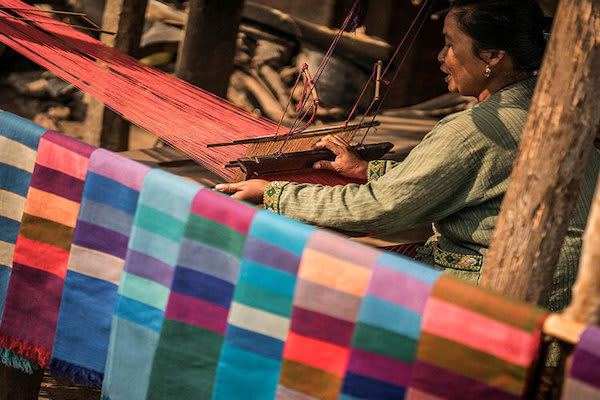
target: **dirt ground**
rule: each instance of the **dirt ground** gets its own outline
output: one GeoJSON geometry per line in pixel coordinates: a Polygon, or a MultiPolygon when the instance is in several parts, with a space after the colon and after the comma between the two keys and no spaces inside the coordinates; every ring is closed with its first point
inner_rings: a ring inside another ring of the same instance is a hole
{"type": "Polygon", "coordinates": [[[62,378],[54,377],[46,373],[43,380],[39,395],[38,400],[100,400],[101,396],[101,388],[92,388],[71,383],[68,379],[62,378]]]}

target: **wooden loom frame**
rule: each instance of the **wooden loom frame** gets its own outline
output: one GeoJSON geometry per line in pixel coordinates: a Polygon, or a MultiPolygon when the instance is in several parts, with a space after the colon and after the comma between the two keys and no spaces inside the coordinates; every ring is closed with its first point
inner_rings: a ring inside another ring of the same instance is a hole
{"type": "MultiPolygon", "coordinates": [[[[241,168],[231,181],[235,182],[265,176],[274,173],[304,170],[311,167],[313,163],[321,159],[334,160],[333,153],[328,150],[314,150],[313,146],[322,138],[328,135],[336,134],[345,141],[350,142],[359,130],[379,126],[379,122],[374,120],[370,122],[361,122],[357,124],[349,125],[347,120],[344,125],[296,132],[291,127],[287,134],[274,135],[209,144],[206,147],[219,147],[235,145],[249,145],[243,157],[231,161],[223,167],[228,168],[241,168]]],[[[354,149],[363,160],[370,161],[379,158],[392,149],[391,143],[380,143],[376,144],[355,146],[354,149]]],[[[309,71],[308,66],[304,65],[300,73],[304,75],[306,86],[312,97],[314,114],[320,101],[317,92],[316,85],[309,71]]],[[[375,85],[373,103],[380,100],[382,76],[382,62],[378,61],[375,65],[375,74],[374,79],[375,85]]],[[[293,90],[290,96],[290,102],[293,95],[293,90]]]]}

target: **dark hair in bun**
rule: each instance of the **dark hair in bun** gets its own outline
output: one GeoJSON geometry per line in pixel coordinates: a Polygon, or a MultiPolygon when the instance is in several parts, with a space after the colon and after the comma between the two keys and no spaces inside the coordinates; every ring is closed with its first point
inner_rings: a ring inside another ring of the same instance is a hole
{"type": "Polygon", "coordinates": [[[551,23],[551,19],[545,18],[537,0],[454,0],[451,4],[451,11],[456,18],[459,28],[474,40],[474,52],[477,56],[483,50],[505,50],[512,58],[516,69],[522,71],[534,71],[540,68],[545,49],[547,38],[551,23]]]}

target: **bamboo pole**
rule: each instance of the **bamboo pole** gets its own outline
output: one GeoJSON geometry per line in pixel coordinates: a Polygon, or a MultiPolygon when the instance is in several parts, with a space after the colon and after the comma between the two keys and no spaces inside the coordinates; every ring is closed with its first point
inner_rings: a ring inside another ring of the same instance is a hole
{"type": "Polygon", "coordinates": [[[552,281],[561,247],[578,194],[589,154],[592,150],[600,115],[600,45],[600,0],[561,0],[523,135],[519,151],[498,219],[481,279],[480,284],[506,296],[546,306],[552,289],[552,281]]]}

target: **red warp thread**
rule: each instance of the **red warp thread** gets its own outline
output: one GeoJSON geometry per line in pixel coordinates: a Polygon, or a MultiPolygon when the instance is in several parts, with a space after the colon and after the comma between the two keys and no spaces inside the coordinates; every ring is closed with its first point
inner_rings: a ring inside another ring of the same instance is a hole
{"type": "MultiPolygon", "coordinates": [[[[246,147],[238,146],[215,149],[205,148],[206,143],[232,140],[267,135],[274,131],[275,125],[272,121],[254,116],[222,99],[172,76],[141,64],[136,60],[117,51],[48,17],[48,23],[37,22],[39,26],[52,33],[54,37],[1,11],[0,18],[1,41],[35,61],[58,76],[97,97],[111,108],[138,125],[156,134],[170,144],[180,149],[222,177],[230,178],[234,172],[220,167],[227,161],[243,156],[246,147]]],[[[2,0],[0,3],[8,7],[21,8],[30,7],[18,0],[2,0]]],[[[38,21],[43,19],[37,13],[38,21]]]]}
{"type": "MultiPolygon", "coordinates": [[[[44,14],[19,0],[0,0],[0,4],[25,17],[35,13],[35,27],[0,10],[0,41],[52,72],[60,78],[93,95],[113,110],[139,126],[155,134],[171,145],[181,150],[216,174],[229,180],[236,174],[234,170],[221,168],[226,162],[243,156],[247,146],[231,146],[216,148],[206,148],[205,144],[268,135],[276,131],[277,124],[267,119],[255,116],[216,96],[163,72],[141,64],[136,60],[44,14]]],[[[330,184],[344,183],[338,178],[331,179],[327,177],[317,183],[330,184]]],[[[310,121],[301,128],[305,128],[314,118],[317,110],[313,107],[313,114],[310,121]]],[[[294,175],[295,180],[306,181],[299,175],[294,175]]],[[[307,177],[313,182],[315,177],[307,177]]]]}

